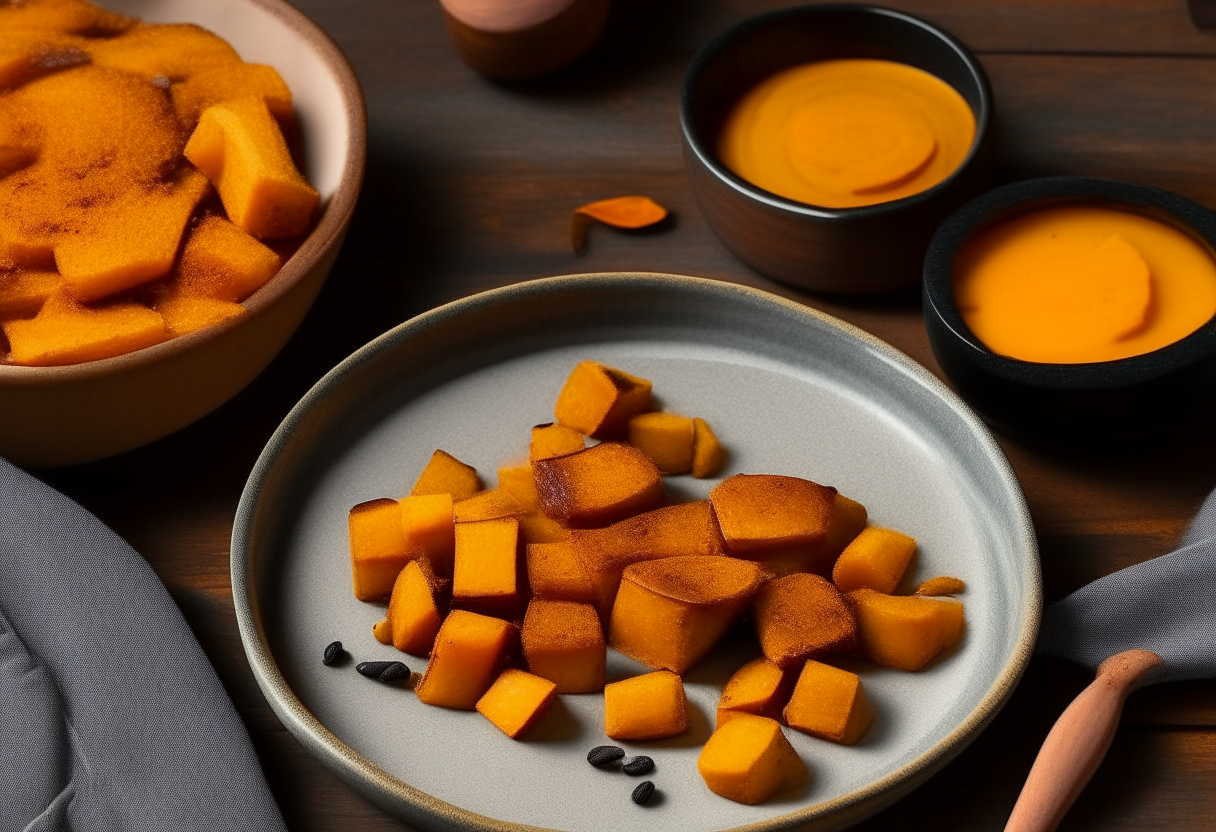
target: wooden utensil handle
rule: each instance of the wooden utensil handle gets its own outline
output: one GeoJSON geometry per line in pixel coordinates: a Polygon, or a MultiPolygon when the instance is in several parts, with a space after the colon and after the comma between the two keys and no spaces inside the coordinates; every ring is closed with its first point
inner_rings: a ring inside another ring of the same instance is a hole
{"type": "Polygon", "coordinates": [[[1041,748],[1006,826],[1004,832],[1050,832],[1055,829],[1098,767],[1114,736],[1126,698],[1143,674],[1162,662],[1161,656],[1146,650],[1133,649],[1108,658],[1099,666],[1095,680],[1077,696],[1056,722],[1041,748]]]}

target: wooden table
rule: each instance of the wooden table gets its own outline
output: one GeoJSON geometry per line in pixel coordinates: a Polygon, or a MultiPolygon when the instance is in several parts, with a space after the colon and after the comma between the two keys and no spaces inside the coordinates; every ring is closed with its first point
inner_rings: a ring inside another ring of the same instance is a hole
{"type": "MultiPolygon", "coordinates": [[[[556,78],[517,87],[491,85],[464,67],[450,47],[436,0],[302,0],[300,4],[347,52],[365,88],[370,116],[370,153],[363,197],[341,257],[311,314],[286,349],[259,379],[225,407],[175,436],[115,459],[40,475],[100,516],[148,559],[178,602],[248,726],[291,829],[387,830],[404,828],[323,769],[280,725],[253,682],[238,638],[229,581],[229,538],[234,510],[247,473],[275,426],[310,385],[348,353],[392,326],[438,303],[527,278],[576,272],[636,270],[684,273],[740,282],[792,297],[862,326],[936,371],[915,295],[866,301],[805,295],[773,283],[734,259],[708,230],[691,198],[680,151],[675,95],[691,54],[726,26],[748,15],[787,4],[771,0],[616,0],[609,30],[589,59],[556,78]],[[663,233],[627,235],[597,227],[584,256],[574,256],[568,242],[569,211],[583,202],[626,193],[647,193],[675,210],[675,224],[663,233]]],[[[1216,32],[1194,29],[1181,0],[926,0],[894,3],[942,25],[978,52],[994,86],[1002,179],[1066,173],[1101,175],[1164,187],[1216,208],[1216,32]]],[[[1047,601],[1102,575],[1170,550],[1216,477],[1216,437],[1196,429],[1157,447],[1112,448],[1101,459],[1066,458],[1003,442],[1026,492],[1039,534],[1047,601]]],[[[1216,830],[1216,682],[1202,681],[1149,688],[1133,696],[1107,761],[1061,828],[1068,830],[1216,830]]],[[[1035,658],[1012,701],[978,740],[926,785],[859,829],[1001,830],[1039,744],[1062,707],[1089,681],[1089,673],[1060,661],[1035,658]]]]}

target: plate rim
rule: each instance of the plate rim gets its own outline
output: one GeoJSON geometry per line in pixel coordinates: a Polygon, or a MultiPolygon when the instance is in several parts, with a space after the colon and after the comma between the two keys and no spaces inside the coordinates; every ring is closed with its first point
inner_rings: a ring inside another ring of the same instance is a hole
{"type": "Polygon", "coordinates": [[[317,381],[289,411],[263,448],[243,487],[232,530],[230,564],[233,599],[241,641],[258,687],[280,721],[320,762],[383,809],[433,827],[483,832],[540,832],[544,828],[497,819],[445,802],[384,771],[333,734],[299,699],[278,667],[255,610],[250,575],[253,522],[263,485],[285,452],[296,427],[339,381],[402,341],[464,315],[512,300],[594,285],[598,288],[642,284],[678,286],[694,291],[735,295],[807,316],[855,338],[926,386],[966,423],[996,469],[1003,485],[1018,499],[1010,508],[1024,546],[1026,587],[1020,604],[1021,627],[1009,659],[977,705],[952,731],[914,759],[881,778],[836,798],[722,832],[775,832],[811,825],[822,830],[845,828],[890,805],[924,782],[969,745],[998,713],[1014,691],[1034,651],[1042,608],[1041,571],[1035,530],[1020,483],[1001,447],[981,420],[959,396],[929,370],[893,346],[858,327],[812,307],[757,288],[721,280],[655,272],[600,272],[570,274],[523,281],[473,294],[423,312],[381,334],[346,357],[317,381]]]}

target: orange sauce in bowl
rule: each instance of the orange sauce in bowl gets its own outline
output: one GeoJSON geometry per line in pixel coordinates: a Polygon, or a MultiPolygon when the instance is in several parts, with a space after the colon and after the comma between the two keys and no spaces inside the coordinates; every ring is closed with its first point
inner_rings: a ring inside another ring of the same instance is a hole
{"type": "Polygon", "coordinates": [[[807,204],[833,208],[855,207],[890,201],[924,191],[948,177],[964,160],[975,138],[976,122],[970,106],[954,88],[930,73],[902,63],[868,59],[847,59],[816,62],[790,68],[770,77],[748,92],[728,115],[719,143],[719,159],[738,176],[768,191],[807,204]]]}
{"type": "Polygon", "coordinates": [[[956,256],[953,270],[954,298],[965,322],[979,340],[998,354],[1027,361],[1045,363],[1086,363],[1115,360],[1152,352],[1186,337],[1216,316],[1216,260],[1208,247],[1177,227],[1137,213],[1091,204],[1077,204],[1029,211],[983,230],[967,241],[956,256]]]}

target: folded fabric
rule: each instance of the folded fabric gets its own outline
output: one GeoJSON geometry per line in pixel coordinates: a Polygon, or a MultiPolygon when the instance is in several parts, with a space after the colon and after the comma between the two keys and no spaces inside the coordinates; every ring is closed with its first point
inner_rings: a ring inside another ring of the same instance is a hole
{"type": "Polygon", "coordinates": [[[285,828],[242,723],[177,607],[147,563],[127,544],[79,505],[0,459],[0,832],[23,830],[208,830],[281,830],[285,828]]]}
{"type": "Polygon", "coordinates": [[[1165,660],[1142,680],[1143,684],[1216,676],[1216,542],[1216,490],[1205,501],[1184,536],[1180,548],[1171,553],[1115,572],[1083,587],[1044,610],[1037,652],[1062,657],[1094,669],[1108,657],[1136,647],[1154,652],[1165,660]]]}

